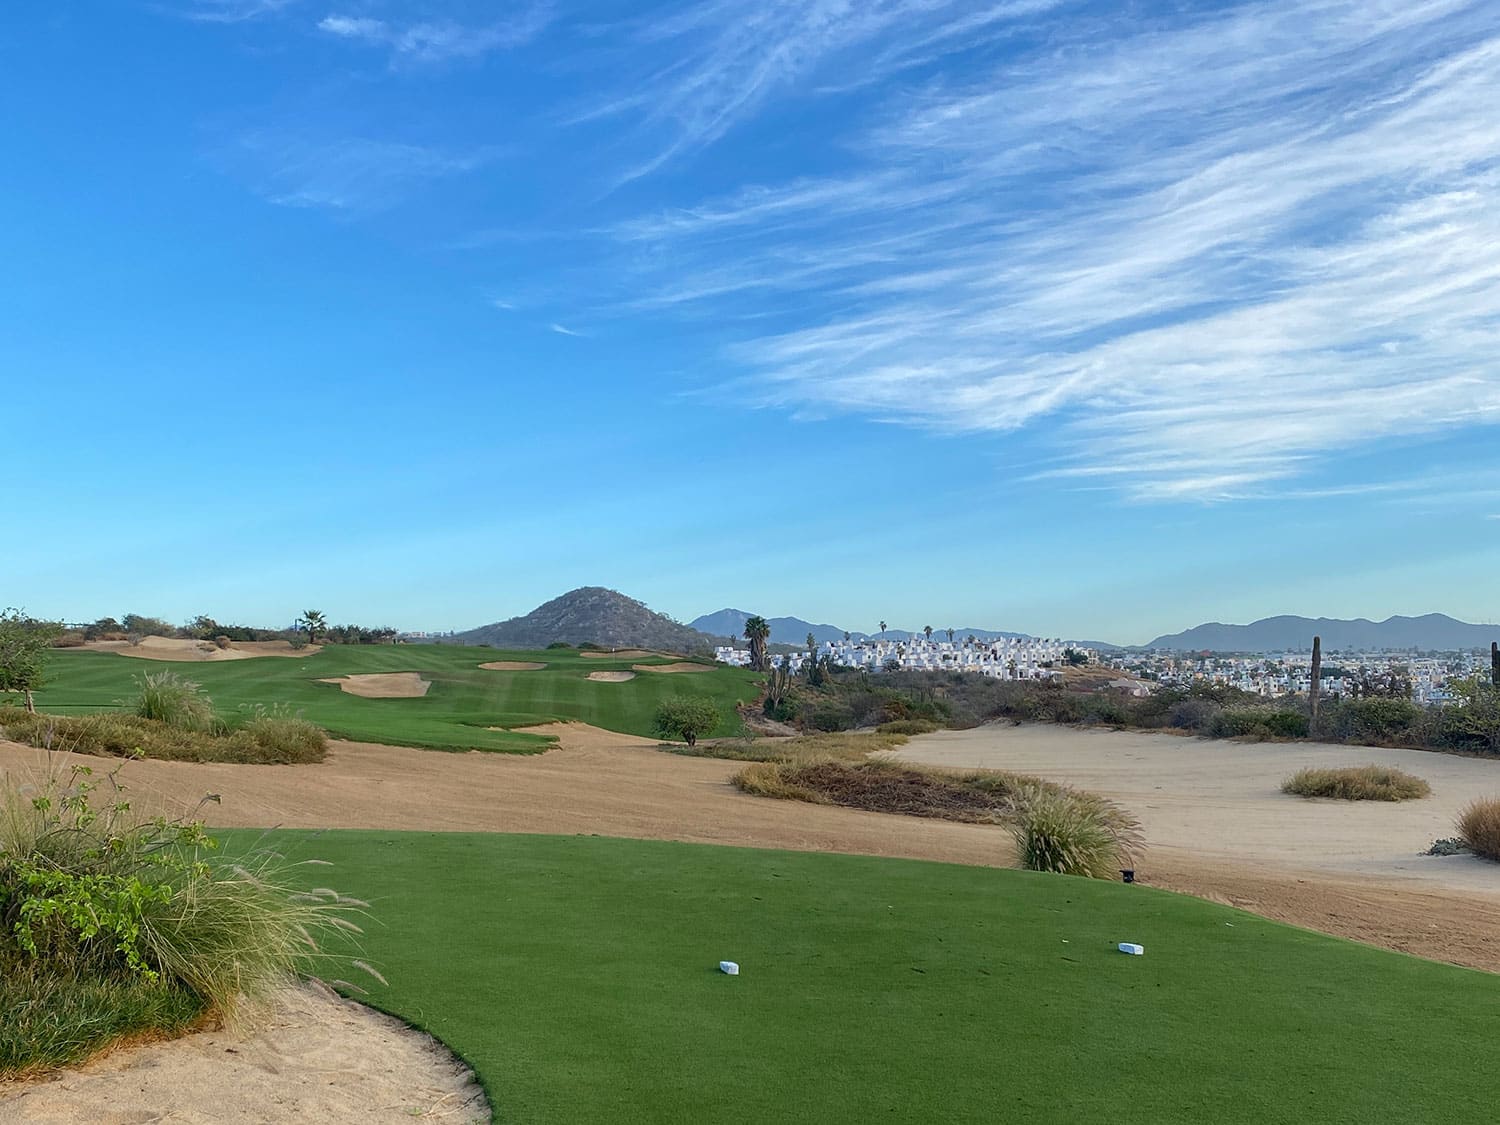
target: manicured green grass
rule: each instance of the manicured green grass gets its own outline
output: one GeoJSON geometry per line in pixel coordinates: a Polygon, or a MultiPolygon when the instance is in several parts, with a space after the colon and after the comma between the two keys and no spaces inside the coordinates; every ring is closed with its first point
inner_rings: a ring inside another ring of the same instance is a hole
{"type": "Polygon", "coordinates": [[[663,699],[678,694],[707,695],[720,704],[725,719],[715,734],[732,734],[737,728],[733,704],[756,696],[755,673],[722,667],[704,673],[642,674],[621,684],[586,680],[593,671],[629,670],[633,663],[670,662],[590,659],[570,651],[514,652],[474,647],[404,645],[400,646],[331,646],[305,657],[266,657],[233,661],[171,664],[105,653],[59,650],[53,653],[46,688],[35,697],[41,711],[74,714],[117,708],[139,696],[139,678],[167,667],[203,685],[221,716],[242,707],[286,705],[337,737],[440,749],[482,749],[532,753],[546,748],[551,741],[534,735],[491,730],[567,719],[650,737],[656,708],[663,699]],[[414,670],[433,683],[424,697],[409,699],[367,699],[342,692],[338,685],[317,682],[337,676],[414,670]],[[479,664],[497,661],[546,662],[544,670],[517,672],[483,670],[479,664]]]}
{"type": "Polygon", "coordinates": [[[388,980],[368,1000],[437,1035],[476,1068],[502,1122],[1081,1122],[1136,1123],[1475,1122],[1493,1120],[1495,1077],[1479,1055],[1500,1036],[1500,978],[1365,947],[1153,889],[1060,876],[904,861],[580,837],[363,832],[273,833],[282,851],[335,861],[317,877],[373,903],[363,949],[388,980]],[[1117,953],[1118,941],[1143,943],[1144,958],[1117,953]],[[719,959],[739,961],[740,977],[715,972],[719,959]]]}

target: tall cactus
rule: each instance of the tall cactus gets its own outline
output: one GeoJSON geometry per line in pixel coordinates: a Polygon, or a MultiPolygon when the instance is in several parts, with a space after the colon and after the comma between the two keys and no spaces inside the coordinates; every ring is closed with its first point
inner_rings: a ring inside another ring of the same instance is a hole
{"type": "Polygon", "coordinates": [[[1320,696],[1321,654],[1321,637],[1316,634],[1313,639],[1311,665],[1310,700],[1311,726],[1315,731],[1317,725],[1320,696]]]}
{"type": "Polygon", "coordinates": [[[1500,689],[1500,643],[1492,641],[1491,652],[1491,674],[1492,686],[1500,689]]]}

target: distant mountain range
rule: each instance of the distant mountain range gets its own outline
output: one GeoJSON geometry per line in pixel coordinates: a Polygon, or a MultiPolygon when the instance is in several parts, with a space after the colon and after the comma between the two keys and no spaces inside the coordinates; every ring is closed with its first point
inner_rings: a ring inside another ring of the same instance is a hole
{"type": "Polygon", "coordinates": [[[1302,651],[1310,649],[1314,635],[1321,636],[1323,650],[1451,650],[1488,648],[1492,640],[1500,640],[1500,626],[1465,623],[1437,613],[1416,617],[1394,616],[1378,623],[1365,619],[1337,619],[1284,616],[1265,618],[1246,625],[1209,623],[1150,641],[1145,648],[1187,651],[1250,652],[1302,651]]]}
{"type": "MultiPolygon", "coordinates": [[[[793,617],[768,617],[771,643],[805,647],[807,635],[811,632],[818,643],[843,640],[846,630],[830,624],[817,624],[793,617]]],[[[690,622],[690,627],[716,635],[738,637],[742,635],[745,621],[753,614],[741,610],[727,608],[697,618],[690,622]]],[[[994,640],[1007,637],[1024,637],[1028,634],[954,626],[955,639],[961,639],[972,635],[983,640],[994,640]]],[[[913,639],[917,632],[889,628],[883,635],[884,639],[901,641],[913,639]]],[[[881,635],[850,630],[849,635],[855,641],[877,638],[881,635]]],[[[946,638],[946,629],[934,628],[934,637],[946,638]]]]}
{"type": "Polygon", "coordinates": [[[612,647],[636,647],[677,652],[704,652],[728,641],[726,637],[708,635],[651,610],[647,606],[616,591],[600,587],[583,587],[569,592],[536,608],[531,613],[459,633],[454,639],[460,643],[515,648],[539,648],[555,642],[578,644],[589,642],[612,647]]]}

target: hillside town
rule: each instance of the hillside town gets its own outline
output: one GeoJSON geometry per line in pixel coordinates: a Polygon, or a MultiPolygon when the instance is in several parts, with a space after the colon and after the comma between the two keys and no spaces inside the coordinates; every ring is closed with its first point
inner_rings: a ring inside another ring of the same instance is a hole
{"type": "MultiPolygon", "coordinates": [[[[1226,685],[1269,698],[1309,692],[1312,674],[1310,652],[1243,655],[1190,655],[1149,652],[1107,654],[1104,663],[1141,679],[1180,687],[1202,682],[1226,685]]],[[[1386,652],[1350,652],[1325,654],[1320,675],[1321,691],[1332,698],[1342,696],[1349,678],[1364,672],[1379,674],[1398,672],[1410,677],[1413,701],[1423,704],[1448,702],[1453,698],[1449,683],[1480,673],[1489,675],[1489,654],[1459,652],[1415,654],[1386,652]]]]}
{"type": "MultiPolygon", "coordinates": [[[[984,641],[973,637],[938,640],[920,636],[899,640],[873,639],[823,642],[815,648],[769,658],[776,667],[786,664],[797,673],[811,657],[827,658],[835,665],[877,672],[894,670],[971,672],[998,679],[1039,681],[1061,676],[1060,668],[1071,659],[1077,662],[1097,662],[1098,653],[1061,639],[1021,637],[984,641]]],[[[720,663],[748,667],[752,660],[748,649],[724,646],[715,649],[715,657],[720,663]]]]}

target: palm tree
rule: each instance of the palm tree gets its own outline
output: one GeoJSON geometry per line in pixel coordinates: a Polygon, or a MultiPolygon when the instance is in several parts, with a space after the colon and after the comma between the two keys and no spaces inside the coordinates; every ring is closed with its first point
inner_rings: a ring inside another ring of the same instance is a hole
{"type": "MultiPolygon", "coordinates": [[[[843,635],[844,642],[847,644],[851,641],[851,634],[846,630],[843,635]]],[[[1497,675],[1497,686],[1500,686],[1500,675],[1497,675]]]]}
{"type": "Polygon", "coordinates": [[[883,620],[879,622],[880,633],[882,637],[883,637],[887,628],[887,623],[883,620]]]}
{"type": "Polygon", "coordinates": [[[932,625],[926,625],[923,630],[927,641],[930,643],[931,637],[934,631],[932,625]]]}
{"type": "Polygon", "coordinates": [[[955,635],[955,630],[950,627],[946,629],[947,638],[950,644],[952,643],[955,635]]]}
{"type": "Polygon", "coordinates": [[[318,634],[327,627],[325,615],[321,611],[313,610],[305,610],[303,614],[295,623],[297,627],[307,630],[309,643],[316,643],[318,634]]]}
{"type": "Polygon", "coordinates": [[[769,623],[761,615],[753,615],[746,620],[744,627],[744,636],[749,641],[751,667],[758,671],[764,671],[766,667],[766,645],[770,630],[769,623]]]}

